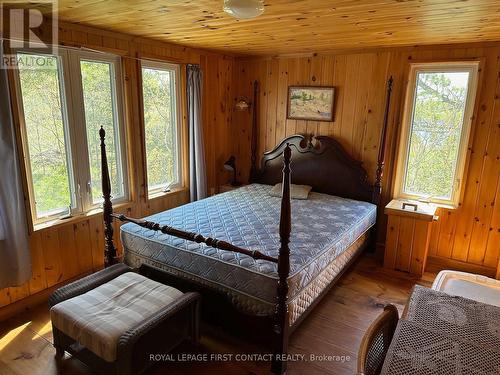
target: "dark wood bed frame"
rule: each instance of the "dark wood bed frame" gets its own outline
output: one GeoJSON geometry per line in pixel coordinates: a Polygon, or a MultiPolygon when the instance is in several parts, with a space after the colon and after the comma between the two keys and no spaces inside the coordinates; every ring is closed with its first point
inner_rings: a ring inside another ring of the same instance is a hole
{"type": "MultiPolygon", "coordinates": [[[[219,249],[244,254],[253,258],[277,263],[278,281],[275,313],[273,317],[258,317],[242,313],[235,309],[225,295],[193,282],[173,276],[151,266],[144,265],[140,267],[140,272],[152,278],[160,279],[181,290],[200,291],[203,297],[202,308],[211,321],[234,328],[232,332],[238,332],[243,325],[254,333],[254,337],[260,335],[272,336],[273,351],[272,372],[278,374],[286,373],[289,334],[295,329],[340,277],[341,272],[290,328],[289,324],[287,300],[288,296],[288,278],[290,270],[289,247],[291,228],[291,203],[290,199],[291,165],[293,158],[293,183],[311,185],[313,191],[380,204],[389,107],[392,88],[392,76],[388,82],[384,120],[381,135],[375,183],[371,186],[367,179],[367,174],[360,161],[353,159],[334,138],[319,136],[307,138],[301,135],[294,135],[286,138],[271,151],[264,153],[259,170],[255,165],[257,130],[255,102],[254,107],[252,143],[252,160],[251,182],[274,184],[281,181],[283,185],[279,231],[281,244],[278,258],[268,256],[258,251],[245,249],[214,238],[141,219],[137,219],[114,213],[111,200],[111,186],[105,146],[105,130],[100,128],[102,175],[102,186],[104,201],[103,207],[105,242],[104,254],[106,267],[120,262],[113,240],[113,221],[130,222],[145,228],[219,249]],[[269,335],[271,329],[275,335],[269,335]]],[[[256,82],[254,88],[256,94],[258,87],[256,82]]]]}

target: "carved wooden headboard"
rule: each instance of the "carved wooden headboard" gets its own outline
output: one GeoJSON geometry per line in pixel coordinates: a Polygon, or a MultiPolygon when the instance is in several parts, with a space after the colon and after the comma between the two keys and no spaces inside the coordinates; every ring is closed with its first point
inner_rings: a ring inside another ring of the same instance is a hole
{"type": "MultiPolygon", "coordinates": [[[[352,158],[336,139],[326,136],[318,136],[308,139],[301,135],[295,135],[285,138],[272,150],[264,153],[259,170],[256,169],[254,151],[256,147],[252,146],[252,168],[251,181],[261,183],[274,185],[282,180],[282,153],[288,143],[292,150],[291,173],[292,184],[310,185],[317,192],[380,204],[381,185],[384,163],[388,117],[392,84],[392,76],[388,82],[384,120],[381,133],[375,181],[373,185],[368,182],[366,170],[362,166],[361,162],[352,158]]],[[[254,134],[257,128],[254,123],[254,134]]]]}
{"type": "Polygon", "coordinates": [[[292,149],[291,177],[293,184],[299,184],[310,185],[317,192],[364,201],[374,202],[374,186],[368,183],[366,170],[362,167],[362,163],[352,158],[335,139],[325,136],[314,137],[316,142],[301,135],[294,135],[284,139],[279,145],[269,152],[264,153],[260,167],[255,176],[254,182],[273,185],[281,181],[282,173],[282,153],[288,143],[292,149]]]}

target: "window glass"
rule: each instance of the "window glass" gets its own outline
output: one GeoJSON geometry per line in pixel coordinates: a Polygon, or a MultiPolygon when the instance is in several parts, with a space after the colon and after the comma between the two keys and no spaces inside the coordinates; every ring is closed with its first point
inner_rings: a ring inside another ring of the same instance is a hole
{"type": "Polygon", "coordinates": [[[463,128],[469,78],[470,72],[417,72],[417,78],[413,114],[409,139],[409,150],[406,173],[404,180],[404,191],[411,194],[447,199],[451,199],[453,194],[460,142],[463,128]]]}
{"type": "MultiPolygon", "coordinates": [[[[46,59],[47,64],[30,66],[20,65],[19,70],[19,76],[29,157],[29,163],[35,207],[35,212],[37,217],[49,216],[67,210],[72,203],[71,193],[70,158],[66,120],[64,113],[64,97],[61,82],[61,68],[59,59],[55,56],[33,56],[38,59],[46,59]]],[[[29,56],[20,53],[18,57],[29,60],[29,56]]]]}
{"type": "Polygon", "coordinates": [[[149,191],[164,190],[179,183],[180,179],[179,175],[178,156],[176,98],[176,69],[150,67],[142,65],[142,77],[144,115],[148,189],[149,191]]]}
{"type": "Polygon", "coordinates": [[[119,123],[116,111],[115,101],[116,95],[113,64],[107,62],[83,60],[80,63],[84,102],[86,129],[91,182],[92,202],[97,203],[102,201],[101,184],[101,163],[99,130],[101,126],[106,130],[106,144],[108,163],[114,198],[123,197],[124,193],[124,186],[121,163],[119,141],[119,123]]]}
{"type": "Polygon", "coordinates": [[[458,207],[464,182],[465,167],[476,94],[479,68],[479,61],[460,61],[454,62],[411,63],[404,110],[402,117],[402,124],[395,180],[395,198],[420,200],[449,207],[458,207]]]}

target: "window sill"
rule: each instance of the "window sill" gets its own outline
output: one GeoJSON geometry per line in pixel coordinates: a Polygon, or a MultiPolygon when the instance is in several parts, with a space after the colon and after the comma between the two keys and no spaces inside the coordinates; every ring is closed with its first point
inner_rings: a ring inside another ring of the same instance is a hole
{"type": "Polygon", "coordinates": [[[427,204],[434,207],[439,208],[450,210],[453,210],[458,209],[458,206],[453,205],[453,204],[437,202],[428,201],[416,199],[411,199],[418,203],[422,203],[427,204]]]}
{"type": "MultiPolygon", "coordinates": [[[[102,208],[96,208],[87,212],[70,217],[66,219],[55,219],[35,224],[32,229],[32,232],[39,232],[45,230],[56,228],[66,225],[72,224],[76,224],[94,217],[102,214],[102,208]]],[[[149,197],[149,201],[163,198],[184,192],[189,191],[189,188],[185,187],[177,187],[168,192],[158,192],[150,196],[149,197]]],[[[113,208],[115,212],[122,212],[127,209],[132,207],[135,204],[131,201],[130,201],[113,204],[113,208]]]]}
{"type": "Polygon", "coordinates": [[[430,204],[434,205],[435,207],[450,210],[455,210],[459,208],[460,207],[451,204],[439,203],[435,203],[431,202],[430,204]]]}
{"type": "MultiPolygon", "coordinates": [[[[53,228],[70,224],[76,224],[83,221],[87,220],[103,213],[102,208],[96,208],[84,213],[69,217],[65,219],[55,219],[35,224],[34,224],[33,228],[33,232],[37,232],[42,231],[46,229],[53,228]]],[[[129,208],[134,204],[130,201],[126,202],[121,202],[113,205],[113,209],[116,211],[122,211],[129,208]]]]}
{"type": "Polygon", "coordinates": [[[459,206],[451,203],[435,202],[426,200],[420,197],[402,194],[398,195],[400,196],[397,195],[392,199],[396,199],[404,201],[412,201],[416,203],[422,203],[434,206],[434,207],[439,208],[450,210],[455,210],[459,208],[459,206]]]}
{"type": "Polygon", "coordinates": [[[148,201],[154,200],[166,197],[170,195],[177,194],[183,192],[189,191],[189,187],[176,187],[171,189],[171,190],[167,192],[159,191],[152,193],[148,193],[148,201]]]}

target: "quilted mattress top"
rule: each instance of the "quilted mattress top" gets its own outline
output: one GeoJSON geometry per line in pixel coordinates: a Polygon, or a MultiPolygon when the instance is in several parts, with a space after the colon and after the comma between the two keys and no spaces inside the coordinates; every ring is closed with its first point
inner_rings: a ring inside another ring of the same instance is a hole
{"type": "MultiPolygon", "coordinates": [[[[277,258],[280,246],[279,231],[280,205],[281,198],[269,196],[271,186],[259,184],[251,184],[229,192],[217,195],[147,217],[151,221],[226,241],[243,248],[258,251],[277,258]]],[[[370,203],[353,200],[312,192],[307,200],[292,199],[292,226],[290,246],[290,278],[297,278],[297,289],[306,284],[328,264],[346,249],[375,223],[376,215],[376,206],[370,203]]],[[[200,244],[150,230],[129,223],[121,226],[121,233],[126,252],[131,252],[142,258],[166,264],[181,271],[185,271],[222,284],[233,284],[236,277],[239,290],[244,287],[240,284],[257,284],[265,278],[275,282],[277,275],[277,264],[263,260],[255,260],[245,255],[216,249],[200,244]]]]}

